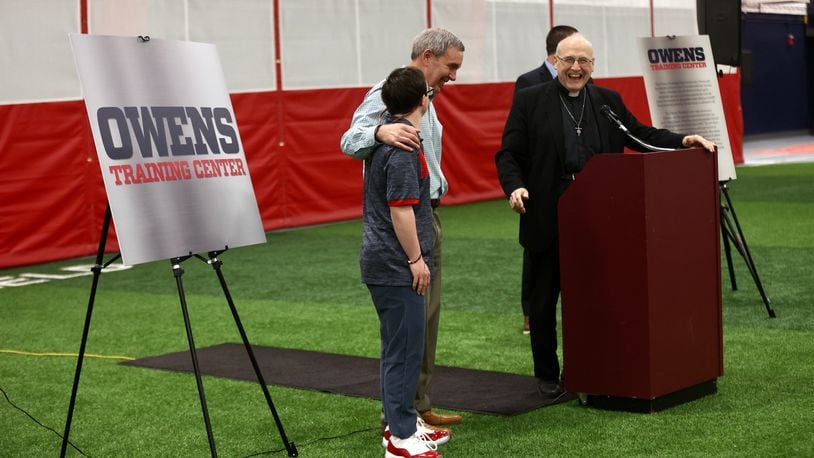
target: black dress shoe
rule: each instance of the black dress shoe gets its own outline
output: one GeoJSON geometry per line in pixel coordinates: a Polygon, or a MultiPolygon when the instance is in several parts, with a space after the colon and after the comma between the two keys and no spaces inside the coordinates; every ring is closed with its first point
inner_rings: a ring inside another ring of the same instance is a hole
{"type": "Polygon", "coordinates": [[[539,381],[537,389],[541,396],[545,398],[555,398],[563,394],[564,392],[562,385],[557,381],[544,381],[539,381]]]}

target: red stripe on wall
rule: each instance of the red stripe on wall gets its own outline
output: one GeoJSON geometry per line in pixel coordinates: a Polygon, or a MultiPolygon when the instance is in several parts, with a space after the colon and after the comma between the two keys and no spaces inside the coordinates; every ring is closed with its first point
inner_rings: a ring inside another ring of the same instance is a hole
{"type": "Polygon", "coordinates": [[[80,0],[80,33],[84,34],[88,34],[88,7],[87,0],[80,0]]]}
{"type": "MultiPolygon", "coordinates": [[[[0,268],[90,254],[96,251],[106,199],[83,101],[35,104],[27,104],[0,106],[0,201],[4,202],[0,210],[0,268]]],[[[114,238],[111,249],[116,250],[117,246],[114,238]]]]}
{"type": "Polygon", "coordinates": [[[273,16],[274,44],[275,42],[274,51],[275,58],[276,88],[278,91],[282,91],[282,79],[281,56],[280,22],[280,17],[279,0],[274,0],[273,5],[273,16]]]}

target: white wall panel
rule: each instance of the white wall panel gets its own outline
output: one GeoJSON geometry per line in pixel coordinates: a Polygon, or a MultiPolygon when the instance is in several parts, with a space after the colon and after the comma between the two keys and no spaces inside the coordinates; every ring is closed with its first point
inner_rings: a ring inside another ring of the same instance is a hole
{"type": "Polygon", "coordinates": [[[496,25],[497,23],[496,42],[497,55],[496,62],[496,81],[513,81],[521,74],[540,66],[547,56],[545,40],[550,27],[549,20],[549,6],[547,1],[502,2],[495,2],[496,25]]]}
{"type": "Polygon", "coordinates": [[[422,0],[330,0],[280,0],[283,83],[284,88],[304,88],[362,86],[370,86],[385,78],[392,69],[409,63],[412,39],[425,27],[426,11],[422,0]]]}
{"type": "Polygon", "coordinates": [[[383,79],[395,68],[409,63],[413,40],[426,26],[426,0],[358,0],[359,10],[358,35],[360,68],[358,74],[357,85],[367,86],[376,84],[383,79]]]}
{"type": "Polygon", "coordinates": [[[463,2],[454,0],[432,0],[432,26],[448,29],[462,40],[466,49],[464,55],[462,67],[457,76],[457,81],[463,83],[487,82],[496,80],[494,68],[496,63],[494,10],[492,2],[478,0],[478,1],[463,2]]]}
{"type": "Polygon", "coordinates": [[[88,5],[88,25],[89,33],[101,35],[132,36],[146,35],[157,38],[177,40],[186,40],[185,25],[185,0],[89,0],[88,5]]]}
{"type": "Polygon", "coordinates": [[[677,36],[698,35],[698,28],[695,7],[691,9],[687,9],[667,8],[659,10],[655,10],[654,17],[654,36],[662,36],[673,35],[677,36]]]}
{"type": "MultiPolygon", "coordinates": [[[[279,0],[283,88],[299,89],[374,85],[394,68],[408,63],[412,39],[427,26],[427,0],[279,0]]],[[[276,83],[273,0],[88,0],[89,33],[127,36],[148,35],[152,37],[215,43],[218,49],[229,89],[234,92],[275,90],[276,83]]],[[[79,0],[2,0],[0,15],[0,79],[0,103],[77,99],[82,97],[66,34],[79,31],[79,0]]],[[[540,65],[545,55],[545,36],[549,28],[549,0],[432,0],[432,26],[447,28],[460,37],[467,48],[458,81],[462,83],[513,81],[518,75],[540,65]]],[[[597,60],[596,75],[600,77],[635,75],[641,73],[635,55],[637,37],[650,35],[650,0],[553,0],[554,23],[574,25],[594,43],[597,60]]],[[[697,33],[694,0],[654,0],[654,35],[691,35],[697,33]]]]}
{"type": "Polygon", "coordinates": [[[68,38],[68,33],[80,33],[78,1],[30,0],[3,0],[0,4],[0,82],[0,104],[44,101],[49,100],[76,99],[81,97],[79,82],[75,68],[68,38]]]}
{"type": "MultiPolygon", "coordinates": [[[[638,6],[602,6],[573,3],[561,5],[559,1],[555,2],[555,23],[573,25],[593,44],[596,61],[594,72],[595,77],[611,77],[635,75],[641,74],[637,51],[637,37],[650,36],[650,13],[648,0],[637,0],[638,6]]],[[[611,2],[620,5],[621,1],[611,2]]],[[[631,0],[625,4],[633,4],[631,0]]]]}
{"type": "Polygon", "coordinates": [[[659,36],[674,35],[678,36],[685,35],[696,35],[698,31],[696,11],[696,0],[654,0],[654,35],[659,36]]]}
{"type": "Polygon", "coordinates": [[[280,30],[283,64],[282,75],[283,85],[287,88],[300,88],[355,85],[358,80],[356,76],[358,65],[356,53],[356,20],[355,2],[351,0],[326,2],[321,0],[280,0],[280,30]]]}
{"type": "Polygon", "coordinates": [[[269,0],[189,0],[188,40],[216,44],[229,92],[267,91],[276,89],[274,32],[273,23],[273,2],[269,0]]]}
{"type": "Polygon", "coordinates": [[[228,87],[231,92],[239,92],[276,89],[274,61],[273,6],[272,0],[116,0],[90,0],[89,5],[89,32],[94,34],[128,36],[148,35],[154,38],[195,41],[216,44],[228,87]]]}

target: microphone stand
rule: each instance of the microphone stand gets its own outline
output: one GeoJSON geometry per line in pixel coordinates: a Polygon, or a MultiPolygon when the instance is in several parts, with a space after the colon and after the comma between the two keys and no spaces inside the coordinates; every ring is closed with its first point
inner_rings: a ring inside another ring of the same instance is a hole
{"type": "Polygon", "coordinates": [[[624,132],[628,137],[635,142],[643,147],[655,152],[666,152],[677,151],[681,148],[667,148],[654,146],[647,143],[641,140],[632,134],[625,128],[624,132]]]}
{"type": "Polygon", "coordinates": [[[634,136],[618,118],[608,105],[604,105],[600,108],[600,112],[606,116],[617,128],[627,135],[627,137],[634,141],[634,142],[647,149],[654,152],[666,152],[677,151],[681,148],[668,148],[651,145],[634,136]]]}

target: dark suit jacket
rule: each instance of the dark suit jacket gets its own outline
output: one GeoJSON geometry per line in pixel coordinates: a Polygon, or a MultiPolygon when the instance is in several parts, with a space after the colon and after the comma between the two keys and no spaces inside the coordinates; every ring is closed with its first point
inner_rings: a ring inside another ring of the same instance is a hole
{"type": "Polygon", "coordinates": [[[543,62],[540,67],[520,75],[517,79],[515,85],[515,93],[519,90],[534,85],[551,81],[553,77],[543,62]]]}
{"type": "MultiPolygon", "coordinates": [[[[519,187],[525,187],[529,193],[529,200],[525,202],[526,212],[520,216],[520,242],[525,249],[539,252],[549,249],[557,237],[557,199],[566,186],[563,180],[565,152],[562,115],[558,93],[560,85],[555,81],[517,90],[504,129],[501,146],[495,157],[498,175],[503,191],[507,196],[519,187]]],[[[622,153],[625,146],[638,151],[643,151],[642,147],[632,141],[599,112],[600,106],[609,105],[633,135],[655,146],[680,148],[683,135],[641,124],[626,108],[619,93],[590,83],[586,88],[598,128],[602,153],[622,153]]]]}

